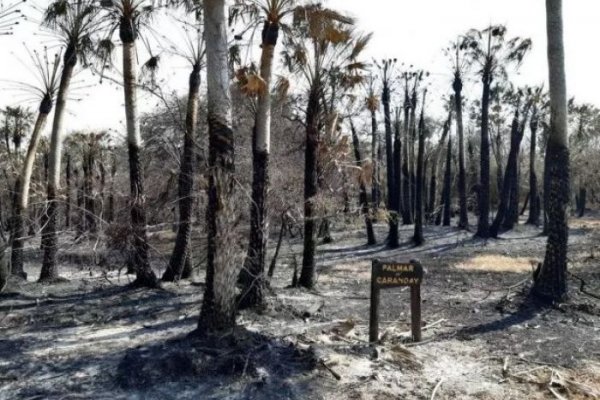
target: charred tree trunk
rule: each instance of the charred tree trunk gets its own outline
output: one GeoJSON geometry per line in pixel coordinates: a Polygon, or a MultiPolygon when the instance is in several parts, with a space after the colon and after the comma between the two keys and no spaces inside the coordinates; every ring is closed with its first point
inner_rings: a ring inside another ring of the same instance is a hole
{"type": "MultiPolygon", "coordinates": [[[[303,256],[301,273],[298,284],[307,288],[314,288],[315,281],[316,221],[316,197],[318,193],[318,180],[317,171],[319,140],[318,117],[319,110],[318,87],[318,82],[315,82],[310,92],[308,102],[306,117],[306,138],[305,161],[304,196],[304,241],[303,256]]],[[[378,193],[379,188],[375,189],[377,183],[373,181],[374,189],[373,194],[378,193]]],[[[374,153],[376,150],[376,143],[374,139],[374,153]]],[[[374,210],[377,203],[373,202],[374,210]]],[[[376,130],[373,137],[376,138],[376,130]]]]}
{"type": "MultiPolygon", "coordinates": [[[[361,212],[364,216],[366,228],[368,245],[372,245],[376,244],[376,239],[373,227],[373,224],[369,210],[368,203],[368,198],[366,186],[364,181],[361,177],[359,180],[359,200],[361,212]]],[[[357,132],[352,121],[350,121],[352,136],[355,159],[356,164],[359,169],[363,167],[362,158],[360,151],[360,144],[357,132]]]]}
{"type": "Polygon", "coordinates": [[[451,222],[451,181],[452,173],[451,169],[452,165],[452,139],[449,135],[448,142],[448,146],[447,150],[445,170],[444,175],[444,186],[442,198],[443,198],[443,220],[442,222],[443,226],[450,226],[451,222]]]}
{"type": "Polygon", "coordinates": [[[530,123],[531,136],[530,147],[529,174],[530,172],[529,181],[530,190],[529,194],[530,200],[529,216],[526,224],[539,225],[540,221],[540,198],[538,190],[538,182],[536,170],[536,157],[537,139],[538,119],[537,112],[534,110],[530,123]]]}
{"type": "Polygon", "coordinates": [[[393,140],[390,104],[390,89],[385,81],[382,96],[382,100],[384,111],[385,139],[386,155],[387,201],[387,207],[389,215],[389,225],[387,243],[388,248],[396,248],[399,246],[398,235],[398,211],[396,187],[393,140]]]}
{"type": "Polygon", "coordinates": [[[200,81],[200,64],[196,62],[190,74],[188,85],[188,98],[186,114],[186,122],[184,134],[184,141],[178,185],[179,221],[175,244],[168,267],[162,277],[162,281],[175,281],[190,278],[192,273],[191,268],[191,262],[186,262],[189,258],[192,229],[191,221],[193,212],[194,160],[194,137],[196,133],[198,114],[198,104],[200,81]]]}
{"type": "Polygon", "coordinates": [[[403,129],[404,141],[402,163],[402,217],[404,225],[408,225],[413,223],[413,216],[411,204],[411,184],[409,162],[409,149],[408,151],[410,140],[409,126],[410,114],[410,99],[408,95],[408,90],[405,91],[404,108],[404,120],[403,129]]]}
{"type": "Polygon", "coordinates": [[[201,334],[209,332],[232,330],[235,326],[236,308],[236,284],[240,269],[236,262],[229,255],[236,250],[235,239],[232,235],[232,224],[236,217],[233,212],[235,199],[234,164],[234,134],[232,128],[232,111],[229,87],[227,24],[224,0],[205,0],[203,3],[206,52],[209,148],[208,177],[208,202],[206,216],[208,243],[207,250],[206,284],[197,332],[201,334]]]}
{"type": "Polygon", "coordinates": [[[415,225],[413,241],[416,246],[420,246],[424,243],[423,226],[423,193],[424,171],[424,159],[425,137],[424,107],[425,103],[425,94],[423,97],[423,106],[422,106],[418,132],[418,145],[417,164],[415,208],[415,225]]]}
{"type": "Polygon", "coordinates": [[[562,0],[546,0],[547,29],[551,119],[550,132],[546,154],[550,187],[548,207],[548,240],[544,262],[534,283],[533,293],[544,300],[553,302],[565,300],[568,291],[567,278],[568,218],[567,211],[570,189],[570,165],[568,144],[567,113],[567,94],[564,61],[563,29],[562,18],[562,0]]]}
{"type": "Polygon", "coordinates": [[[381,193],[379,177],[379,141],[375,111],[371,111],[371,123],[372,145],[371,160],[372,158],[372,185],[371,204],[373,217],[377,218],[378,211],[380,203],[380,197],[381,193]]]}
{"type": "Polygon", "coordinates": [[[72,201],[71,196],[72,192],[71,179],[72,170],[71,163],[71,157],[69,153],[66,158],[65,173],[66,188],[66,192],[65,219],[65,226],[67,229],[71,227],[71,203],[72,201]]]}
{"type": "Polygon", "coordinates": [[[490,95],[491,75],[490,66],[486,65],[483,76],[483,90],[481,108],[481,113],[482,117],[481,124],[481,138],[480,161],[480,179],[478,191],[478,208],[479,214],[478,229],[475,236],[485,239],[489,238],[490,189],[490,154],[489,131],[489,109],[490,95]]]}
{"type": "Polygon", "coordinates": [[[469,222],[468,219],[468,212],[467,197],[465,156],[464,139],[463,114],[462,105],[462,89],[463,87],[462,78],[459,70],[455,74],[453,85],[456,116],[457,133],[458,139],[458,174],[459,212],[459,222],[458,227],[461,229],[468,229],[469,222]]]}

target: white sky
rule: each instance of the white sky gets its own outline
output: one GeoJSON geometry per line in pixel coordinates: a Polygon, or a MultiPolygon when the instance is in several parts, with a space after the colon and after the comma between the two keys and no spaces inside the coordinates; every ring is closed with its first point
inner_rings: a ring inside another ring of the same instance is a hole
{"type": "MultiPolygon", "coordinates": [[[[359,30],[375,33],[368,54],[369,58],[395,57],[400,61],[432,72],[433,97],[445,95],[450,88],[449,65],[441,51],[452,39],[471,28],[483,28],[492,23],[507,24],[509,36],[531,37],[534,48],[521,68],[517,83],[539,84],[547,80],[544,0],[329,0],[326,5],[347,12],[356,17],[359,30]]],[[[600,37],[600,0],[564,0],[564,12],[567,82],[569,93],[579,100],[600,105],[600,52],[596,48],[596,39],[600,37]]],[[[121,88],[113,84],[105,83],[77,90],[75,96],[82,99],[70,102],[65,125],[68,130],[111,128],[123,132],[123,96],[121,88]]],[[[35,35],[36,27],[31,25],[21,25],[14,36],[0,36],[0,107],[17,104],[27,97],[20,93],[3,89],[13,81],[32,82],[34,78],[25,66],[28,56],[25,48],[40,49],[49,42],[47,36],[35,35]]],[[[188,70],[177,63],[169,63],[161,72],[166,79],[165,91],[185,89],[188,70]]],[[[147,95],[141,97],[142,110],[150,110],[158,102],[147,95]]],[[[76,80],[76,86],[97,82],[97,78],[91,78],[83,72],[76,80]]],[[[467,96],[479,96],[479,84],[468,89],[467,96]]],[[[160,26],[159,31],[168,32],[169,28],[160,26]]],[[[37,103],[29,103],[33,108],[37,103]]]]}

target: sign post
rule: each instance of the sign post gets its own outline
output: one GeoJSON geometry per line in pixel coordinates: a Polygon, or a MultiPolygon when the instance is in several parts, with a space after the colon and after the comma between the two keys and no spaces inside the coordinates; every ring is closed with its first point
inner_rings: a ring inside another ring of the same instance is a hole
{"type": "Polygon", "coordinates": [[[412,260],[408,263],[396,262],[388,262],[382,263],[375,259],[372,264],[370,311],[369,334],[369,342],[376,342],[379,338],[379,318],[380,290],[385,289],[398,287],[409,286],[411,291],[411,329],[413,341],[417,342],[421,340],[421,299],[420,286],[422,282],[424,273],[421,265],[418,261],[412,260]]]}

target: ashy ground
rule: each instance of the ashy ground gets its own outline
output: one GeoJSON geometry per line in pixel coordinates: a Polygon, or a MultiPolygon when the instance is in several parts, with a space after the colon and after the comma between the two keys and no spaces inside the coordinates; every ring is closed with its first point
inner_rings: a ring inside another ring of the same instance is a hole
{"type": "MultiPolygon", "coordinates": [[[[600,216],[572,220],[570,244],[570,302],[558,307],[543,308],[534,304],[527,296],[533,269],[542,258],[546,241],[537,228],[522,225],[499,239],[483,242],[453,228],[426,227],[426,245],[415,249],[410,243],[411,227],[402,227],[401,236],[406,242],[396,251],[381,246],[367,247],[361,225],[334,231],[334,243],[320,246],[318,286],[313,292],[290,287],[294,261],[301,262],[301,240],[285,240],[272,286],[268,309],[260,313],[242,311],[239,317],[239,328],[234,334],[206,341],[186,337],[195,328],[203,291],[201,271],[192,283],[166,284],[163,290],[127,289],[129,278],[124,272],[90,265],[94,258],[93,243],[69,250],[79,257],[62,257],[69,262],[61,266],[66,282],[44,287],[32,281],[15,283],[0,298],[0,399],[459,399],[600,399],[600,301],[597,297],[600,293],[600,216]],[[409,291],[404,288],[381,292],[381,342],[372,347],[367,343],[371,259],[394,260],[419,259],[427,271],[422,289],[423,339],[419,344],[410,342],[409,291]]],[[[153,236],[153,249],[168,251],[173,236],[165,232],[153,236]]],[[[160,272],[164,267],[164,255],[156,254],[155,267],[160,272]]],[[[377,228],[378,239],[383,240],[387,228],[382,223],[377,228]]],[[[36,262],[26,265],[32,277],[38,273],[36,262]]]]}

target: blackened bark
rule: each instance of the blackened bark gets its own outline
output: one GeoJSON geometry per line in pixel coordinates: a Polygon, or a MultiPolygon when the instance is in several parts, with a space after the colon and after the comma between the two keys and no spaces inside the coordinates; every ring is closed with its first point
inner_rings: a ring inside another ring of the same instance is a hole
{"type": "Polygon", "coordinates": [[[191,262],[189,262],[192,227],[191,221],[193,212],[194,160],[194,146],[195,148],[194,137],[196,133],[197,119],[197,100],[199,95],[200,79],[200,64],[195,64],[189,77],[188,104],[186,112],[186,124],[184,134],[184,143],[178,184],[179,222],[175,244],[168,267],[162,277],[162,281],[176,281],[182,278],[189,278],[191,274],[191,262]]]}
{"type": "MultiPolygon", "coordinates": [[[[315,231],[316,219],[315,211],[316,209],[316,198],[318,191],[318,183],[317,170],[319,139],[318,121],[319,107],[318,93],[315,86],[310,92],[308,101],[306,119],[305,173],[304,184],[304,241],[303,256],[301,273],[298,284],[309,289],[315,286],[315,271],[316,229],[315,231]]],[[[374,132],[374,145],[376,145],[376,132],[374,132]]],[[[378,189],[374,189],[374,193],[378,192],[378,189]]],[[[373,182],[374,188],[377,182],[373,182]]],[[[372,203],[376,207],[376,201],[372,203]]]]}
{"type": "MultiPolygon", "coordinates": [[[[359,200],[361,212],[364,216],[366,228],[368,245],[372,245],[376,244],[376,239],[373,227],[372,219],[369,211],[367,190],[363,179],[360,179],[359,184],[359,200]]],[[[362,157],[360,151],[360,143],[354,124],[350,121],[352,136],[355,159],[356,164],[358,168],[362,168],[362,157]]]]}
{"type": "Polygon", "coordinates": [[[276,266],[281,247],[285,230],[287,214],[287,210],[281,213],[281,222],[276,248],[273,257],[272,257],[268,271],[268,279],[270,280],[273,276],[276,266]]]}
{"type": "Polygon", "coordinates": [[[372,144],[372,186],[371,203],[372,211],[374,218],[376,218],[378,211],[380,203],[381,189],[380,190],[379,171],[380,167],[379,160],[379,136],[377,131],[377,127],[376,116],[375,111],[371,111],[371,122],[372,144]]]}
{"type": "Polygon", "coordinates": [[[66,194],[65,217],[65,227],[70,229],[71,223],[71,201],[72,203],[71,196],[72,191],[71,182],[71,175],[72,171],[71,162],[71,157],[69,153],[66,158],[65,172],[66,188],[66,194]]]}
{"type": "MultiPolygon", "coordinates": [[[[416,178],[415,209],[415,224],[413,241],[416,246],[420,246],[424,243],[423,228],[423,193],[424,171],[424,158],[425,136],[424,113],[422,108],[419,124],[418,141],[417,170],[416,178]]],[[[423,101],[423,108],[425,103],[423,101]]]]}
{"type": "Polygon", "coordinates": [[[12,226],[12,241],[11,264],[11,274],[27,280],[27,275],[24,270],[23,265],[23,252],[25,232],[25,215],[22,215],[27,211],[20,208],[22,207],[17,206],[12,226]]]}
{"type": "Polygon", "coordinates": [[[463,85],[461,76],[459,71],[455,73],[453,85],[456,116],[457,127],[459,167],[458,174],[459,210],[459,222],[458,227],[461,229],[468,229],[469,222],[468,219],[467,194],[466,181],[464,137],[462,102],[462,91],[463,85]]]}
{"type": "Polygon", "coordinates": [[[385,139],[387,191],[387,207],[389,215],[388,220],[389,227],[388,231],[387,246],[391,248],[396,248],[399,246],[398,237],[398,212],[396,188],[396,184],[392,130],[390,103],[390,89],[385,81],[382,96],[382,100],[384,111],[385,139]]]}
{"type": "Polygon", "coordinates": [[[450,226],[451,222],[451,179],[452,173],[451,169],[452,163],[452,141],[451,136],[448,137],[448,143],[446,161],[444,176],[444,185],[442,198],[443,206],[443,220],[442,222],[443,226],[450,226]]]}
{"type": "Polygon", "coordinates": [[[85,153],[83,159],[84,190],[83,194],[84,198],[85,222],[86,229],[93,233],[96,232],[96,217],[95,204],[93,194],[93,178],[94,160],[93,151],[91,147],[85,153]]]}
{"type": "Polygon", "coordinates": [[[567,258],[568,236],[568,220],[567,209],[570,199],[570,181],[569,152],[568,148],[549,142],[546,152],[546,164],[548,169],[549,191],[547,198],[548,228],[548,240],[544,262],[534,283],[533,292],[539,297],[548,301],[559,301],[565,299],[567,292],[567,258]]]}
{"type": "Polygon", "coordinates": [[[481,106],[481,127],[480,172],[480,177],[478,199],[478,210],[479,214],[478,229],[475,236],[485,239],[489,237],[489,222],[490,200],[490,154],[489,131],[489,106],[490,96],[491,74],[490,70],[491,66],[486,66],[483,76],[483,90],[481,106]]]}
{"type": "Polygon", "coordinates": [[[586,208],[587,196],[587,189],[584,187],[580,187],[579,192],[579,197],[578,195],[579,200],[578,205],[578,217],[580,218],[584,217],[586,208]]]}
{"type": "Polygon", "coordinates": [[[250,239],[248,247],[248,251],[240,277],[243,288],[243,292],[240,299],[239,307],[242,309],[262,305],[266,283],[264,276],[264,270],[266,255],[266,242],[268,236],[266,230],[266,209],[267,193],[269,182],[268,166],[269,164],[269,154],[266,152],[260,152],[256,147],[256,128],[254,128],[253,149],[253,173],[251,214],[250,239]]]}
{"type": "Polygon", "coordinates": [[[145,202],[143,184],[143,177],[141,168],[140,151],[139,147],[131,143],[128,143],[128,153],[130,174],[131,216],[133,235],[133,265],[136,275],[136,279],[133,283],[133,286],[158,287],[159,283],[157,278],[151,268],[148,255],[149,249],[147,238],[147,228],[145,202]]]}
{"type": "Polygon", "coordinates": [[[411,104],[407,89],[405,90],[404,109],[404,116],[403,133],[405,140],[403,149],[402,172],[402,214],[403,224],[407,225],[413,223],[413,216],[411,202],[411,186],[409,162],[409,150],[410,138],[409,125],[411,104]]]}
{"type": "Polygon", "coordinates": [[[394,150],[393,154],[394,162],[394,185],[395,189],[394,198],[394,209],[396,212],[396,224],[399,225],[400,216],[403,212],[402,201],[402,150],[401,127],[399,118],[399,114],[398,112],[395,123],[394,144],[394,150]]]}
{"type": "Polygon", "coordinates": [[[40,282],[52,282],[58,279],[58,272],[56,266],[56,259],[58,240],[56,228],[57,228],[57,214],[58,210],[56,193],[53,185],[48,185],[47,194],[47,202],[45,223],[42,230],[42,235],[41,244],[44,251],[43,261],[39,279],[40,282]]]}
{"type": "Polygon", "coordinates": [[[432,222],[435,205],[435,200],[437,196],[437,171],[435,159],[431,166],[431,172],[430,176],[429,185],[428,201],[426,209],[426,218],[428,222],[432,222]]]}
{"type": "Polygon", "coordinates": [[[208,201],[206,213],[207,223],[207,255],[206,286],[198,326],[198,333],[210,331],[221,331],[229,329],[235,325],[236,308],[235,293],[238,268],[224,254],[236,250],[225,248],[232,245],[228,237],[231,226],[227,226],[231,215],[226,215],[228,211],[224,205],[233,200],[235,183],[232,177],[235,171],[234,162],[234,135],[232,129],[210,114],[208,118],[209,136],[209,175],[207,193],[208,201]],[[222,278],[217,281],[214,277],[218,275],[222,278]]]}
{"type": "Polygon", "coordinates": [[[528,220],[526,224],[539,225],[540,221],[540,198],[538,190],[538,180],[536,170],[536,155],[537,139],[538,117],[535,111],[530,122],[531,137],[530,144],[530,159],[529,170],[530,174],[529,178],[530,194],[530,207],[528,220]]]}

